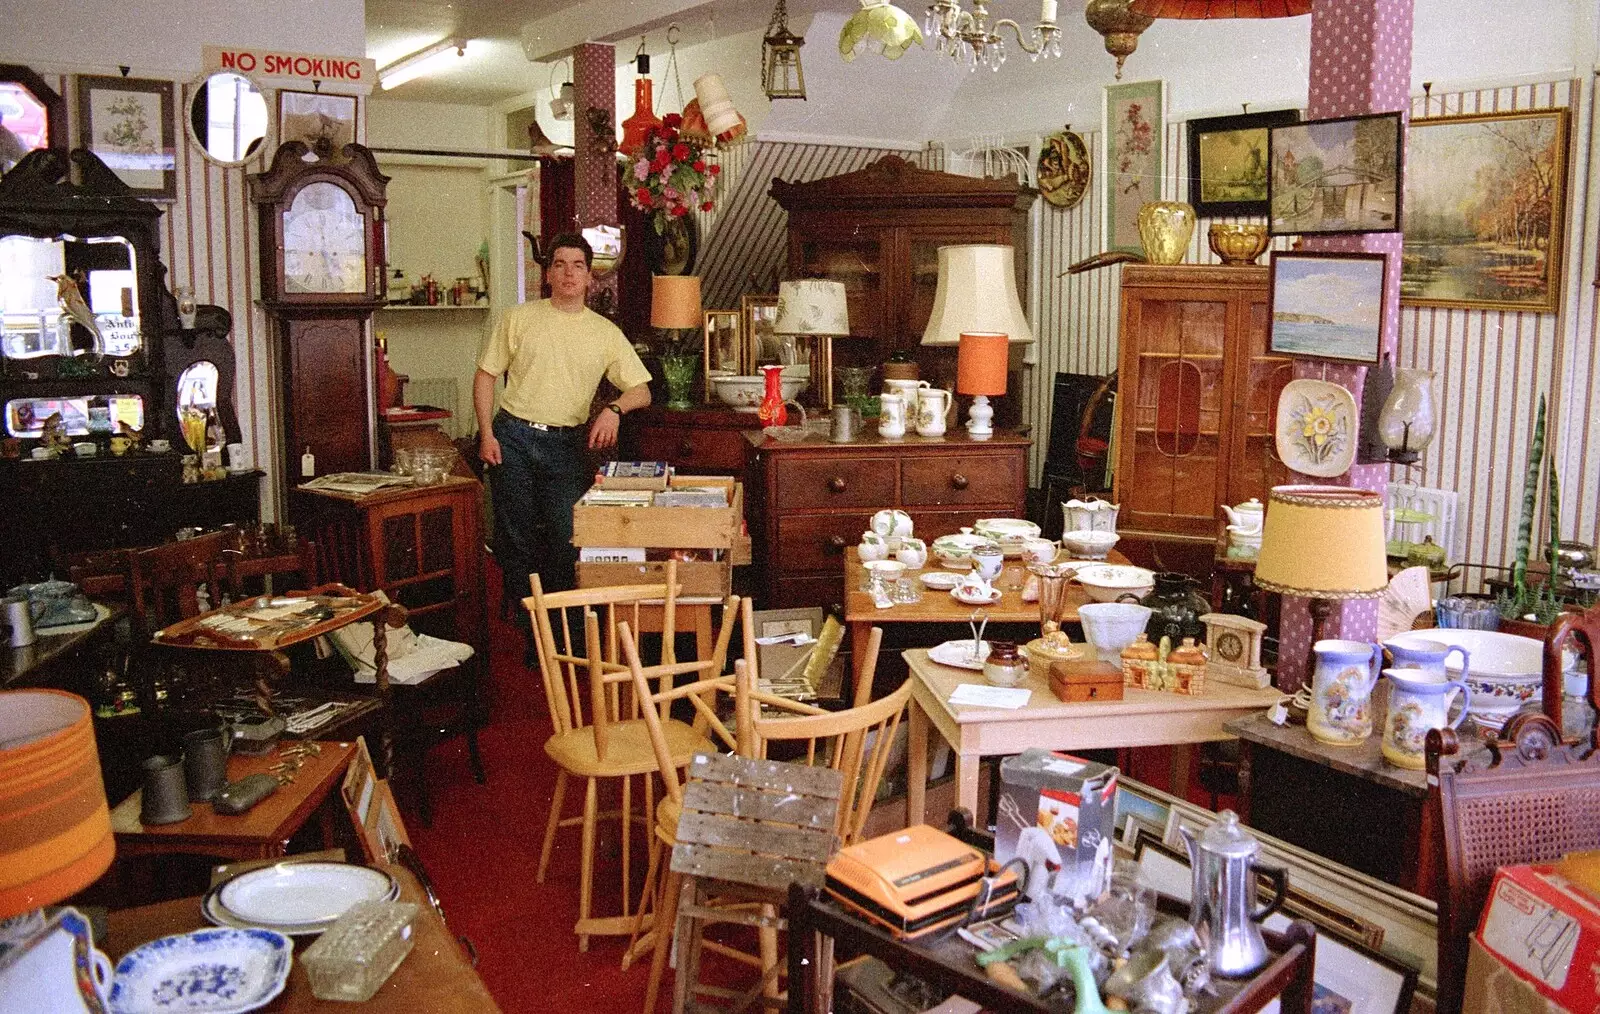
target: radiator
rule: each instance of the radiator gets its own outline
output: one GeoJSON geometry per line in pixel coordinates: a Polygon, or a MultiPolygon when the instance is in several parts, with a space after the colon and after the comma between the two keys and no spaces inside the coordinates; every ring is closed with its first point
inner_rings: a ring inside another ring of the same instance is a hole
{"type": "Polygon", "coordinates": [[[1457,543],[1458,530],[1457,519],[1458,492],[1400,483],[1388,483],[1386,498],[1389,509],[1414,509],[1433,516],[1433,520],[1426,523],[1395,525],[1390,514],[1386,513],[1386,537],[1390,539],[1403,538],[1413,542],[1421,542],[1425,536],[1431,536],[1435,543],[1445,548],[1449,561],[1460,560],[1461,548],[1457,543]]]}
{"type": "Polygon", "coordinates": [[[472,428],[472,420],[462,418],[459,393],[460,385],[456,378],[413,378],[405,385],[405,401],[408,406],[425,405],[447,410],[451,413],[451,418],[440,423],[442,429],[453,438],[461,436],[472,428]]]}

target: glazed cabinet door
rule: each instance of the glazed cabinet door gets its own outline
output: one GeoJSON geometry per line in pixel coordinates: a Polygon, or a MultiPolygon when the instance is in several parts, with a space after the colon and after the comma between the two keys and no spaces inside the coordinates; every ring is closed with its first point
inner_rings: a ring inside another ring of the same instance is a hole
{"type": "Polygon", "coordinates": [[[892,300],[890,261],[893,255],[892,231],[877,229],[812,225],[790,231],[789,276],[795,278],[824,278],[844,283],[852,338],[871,341],[835,341],[835,365],[867,365],[881,361],[886,356],[874,354],[876,346],[893,339],[892,300]]]}
{"type": "Polygon", "coordinates": [[[1275,437],[1278,399],[1285,385],[1293,378],[1293,359],[1268,352],[1268,307],[1265,293],[1242,292],[1234,305],[1239,325],[1233,330],[1229,359],[1234,411],[1229,463],[1224,471],[1225,487],[1221,503],[1238,504],[1253,497],[1265,501],[1267,492],[1274,486],[1290,482],[1290,471],[1277,455],[1275,437]]]}

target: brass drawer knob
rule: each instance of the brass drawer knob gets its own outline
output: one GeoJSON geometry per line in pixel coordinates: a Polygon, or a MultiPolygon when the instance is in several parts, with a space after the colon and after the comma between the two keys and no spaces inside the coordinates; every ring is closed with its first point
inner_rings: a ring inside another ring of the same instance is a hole
{"type": "Polygon", "coordinates": [[[966,476],[960,473],[956,473],[952,475],[950,480],[952,487],[958,490],[964,490],[968,488],[970,481],[966,476]]]}
{"type": "Polygon", "coordinates": [[[847,540],[842,535],[833,535],[828,538],[826,542],[826,550],[830,553],[842,553],[847,545],[847,540]]]}
{"type": "Polygon", "coordinates": [[[828,487],[831,492],[836,494],[844,492],[847,486],[846,480],[841,476],[836,476],[828,481],[828,487]]]}
{"type": "Polygon", "coordinates": [[[694,450],[694,444],[688,439],[683,439],[679,445],[679,454],[686,457],[692,454],[694,450]]]}

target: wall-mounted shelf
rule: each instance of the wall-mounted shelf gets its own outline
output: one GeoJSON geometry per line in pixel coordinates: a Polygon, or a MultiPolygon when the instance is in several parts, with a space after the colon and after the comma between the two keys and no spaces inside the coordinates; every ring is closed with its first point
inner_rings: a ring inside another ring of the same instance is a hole
{"type": "Polygon", "coordinates": [[[433,305],[418,305],[400,304],[383,306],[378,308],[380,312],[385,311],[464,311],[487,310],[491,308],[486,302],[462,305],[449,305],[445,304],[433,305]]]}

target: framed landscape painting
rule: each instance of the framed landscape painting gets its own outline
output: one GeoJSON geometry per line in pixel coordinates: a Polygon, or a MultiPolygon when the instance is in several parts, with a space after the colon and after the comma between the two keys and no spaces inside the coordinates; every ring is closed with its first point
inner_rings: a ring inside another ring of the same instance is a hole
{"type": "Polygon", "coordinates": [[[1163,174],[1164,81],[1152,80],[1104,87],[1104,128],[1102,134],[1105,193],[1103,251],[1145,252],[1136,223],[1139,210],[1144,204],[1161,199],[1160,185],[1163,174]]]}
{"type": "Polygon", "coordinates": [[[1281,354],[1362,363],[1377,363],[1381,352],[1387,256],[1380,253],[1350,253],[1274,251],[1271,258],[1269,299],[1270,351],[1281,354]]]}
{"type": "Polygon", "coordinates": [[[1410,169],[1406,177],[1401,299],[1408,305],[1543,312],[1555,312],[1559,304],[1570,115],[1567,108],[1412,120],[1409,133],[1410,169]]]}
{"type": "Polygon", "coordinates": [[[1400,230],[1402,140],[1400,112],[1298,123],[1269,129],[1269,231],[1272,235],[1392,232],[1400,230]]]}
{"type": "Polygon", "coordinates": [[[1228,116],[1192,119],[1187,122],[1189,189],[1189,201],[1200,217],[1243,215],[1265,215],[1268,211],[1268,136],[1270,127],[1296,123],[1299,117],[1298,111],[1290,109],[1228,116]]]}

